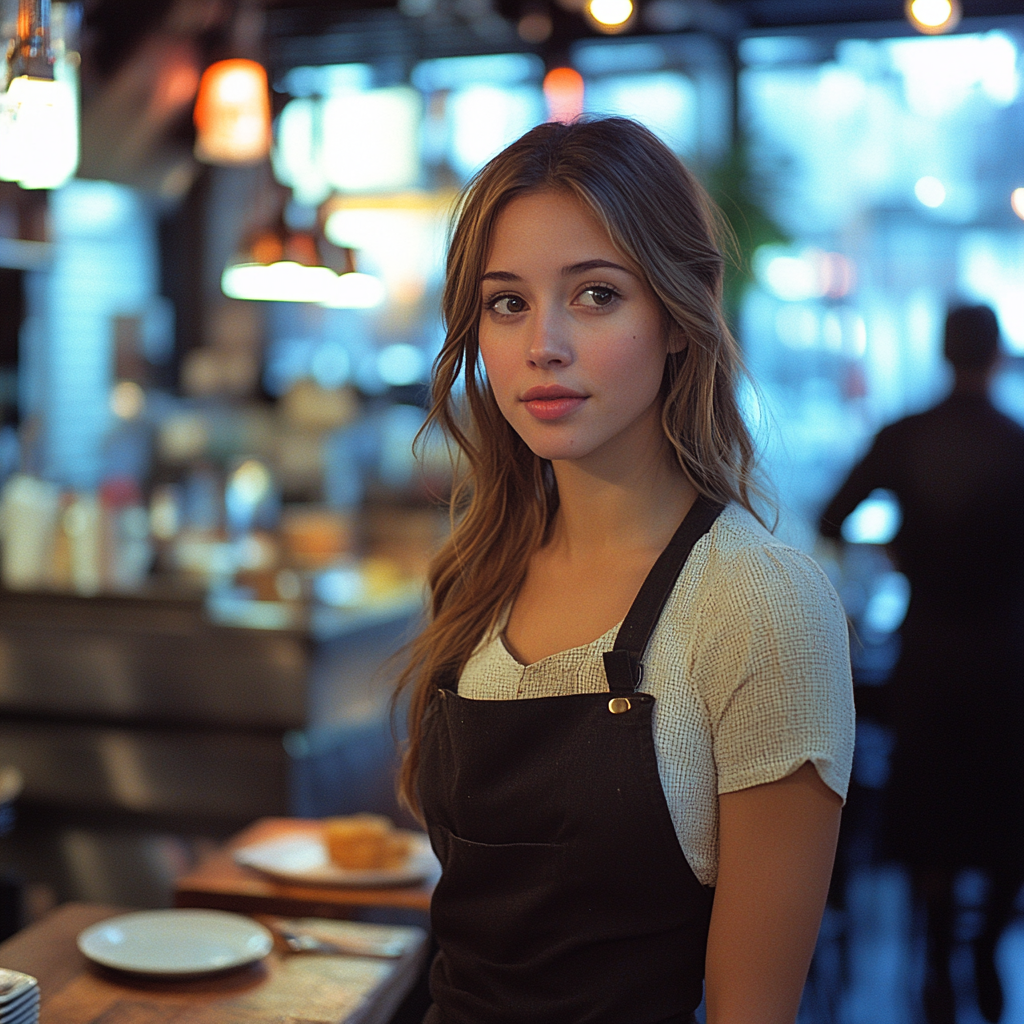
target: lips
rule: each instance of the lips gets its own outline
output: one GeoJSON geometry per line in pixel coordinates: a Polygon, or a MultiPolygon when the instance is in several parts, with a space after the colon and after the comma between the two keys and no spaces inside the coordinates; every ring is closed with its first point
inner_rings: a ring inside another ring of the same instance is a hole
{"type": "Polygon", "coordinates": [[[530,388],[521,399],[526,402],[536,401],[551,401],[561,399],[582,399],[588,397],[583,393],[557,385],[544,385],[530,388]]]}
{"type": "Polygon", "coordinates": [[[547,421],[563,418],[578,409],[587,399],[587,395],[559,385],[534,386],[526,391],[521,400],[527,410],[537,419],[547,421]]]}

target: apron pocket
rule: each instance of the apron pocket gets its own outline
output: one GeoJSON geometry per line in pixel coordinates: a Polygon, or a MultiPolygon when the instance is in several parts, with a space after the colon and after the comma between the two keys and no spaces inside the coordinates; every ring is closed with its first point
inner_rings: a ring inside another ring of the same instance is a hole
{"type": "Polygon", "coordinates": [[[549,949],[554,935],[550,932],[558,911],[551,904],[552,893],[558,891],[557,880],[565,866],[565,844],[551,843],[486,844],[460,838],[442,825],[430,826],[430,839],[443,867],[432,907],[432,923],[441,945],[450,952],[461,946],[466,953],[494,964],[526,963],[542,950],[549,949]]]}

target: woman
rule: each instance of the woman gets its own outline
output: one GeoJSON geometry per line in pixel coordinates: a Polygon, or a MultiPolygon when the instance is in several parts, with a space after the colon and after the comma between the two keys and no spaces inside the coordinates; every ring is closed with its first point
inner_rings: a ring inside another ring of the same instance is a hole
{"type": "Polygon", "coordinates": [[[464,457],[453,535],[432,564],[432,620],[415,644],[405,683],[414,684],[402,794],[421,813],[444,869],[431,909],[439,952],[431,973],[431,1024],[647,1024],[689,1021],[705,990],[711,1024],[793,1022],[823,909],[852,753],[852,703],[845,621],[835,593],[810,559],[772,540],[751,509],[752,446],[733,394],[740,360],[720,310],[723,260],[713,239],[711,206],[697,182],[652,134],[631,120],[609,119],[538,126],[486,165],[464,194],[449,251],[443,306],[448,336],[436,363],[431,421],[445,429],[464,457]]]}

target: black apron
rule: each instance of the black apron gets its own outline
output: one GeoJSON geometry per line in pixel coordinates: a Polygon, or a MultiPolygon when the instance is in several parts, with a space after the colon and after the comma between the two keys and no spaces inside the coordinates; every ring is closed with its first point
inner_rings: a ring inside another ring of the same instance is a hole
{"type": "Polygon", "coordinates": [[[697,881],[680,847],[661,784],[652,729],[653,695],[637,692],[642,676],[641,656],[693,545],[709,530],[722,507],[699,497],[643,584],[618,633],[613,650],[603,655],[610,692],[512,700],[477,700],[460,697],[456,688],[441,688],[425,723],[420,772],[420,794],[431,842],[444,870],[432,900],[431,921],[439,952],[430,971],[433,1006],[424,1021],[430,1024],[685,1024],[702,999],[705,952],[714,891],[697,881]]]}

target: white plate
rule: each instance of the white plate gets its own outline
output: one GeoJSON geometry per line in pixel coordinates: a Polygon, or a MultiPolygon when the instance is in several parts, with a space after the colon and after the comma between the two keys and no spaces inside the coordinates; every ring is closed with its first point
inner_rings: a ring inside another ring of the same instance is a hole
{"type": "Polygon", "coordinates": [[[222,911],[193,909],[173,909],[132,913],[101,922],[86,929],[78,937],[78,948],[88,958],[101,965],[125,971],[154,975],[198,975],[221,971],[249,964],[265,957],[273,948],[273,938],[268,930],[247,917],[222,911]]]}
{"type": "Polygon", "coordinates": [[[428,838],[424,833],[408,832],[412,842],[412,850],[405,864],[397,868],[360,870],[343,868],[330,861],[324,841],[316,834],[301,834],[250,845],[235,851],[234,858],[237,863],[256,869],[276,879],[300,884],[359,887],[395,886],[413,884],[439,874],[440,866],[430,847],[428,838]]]}

